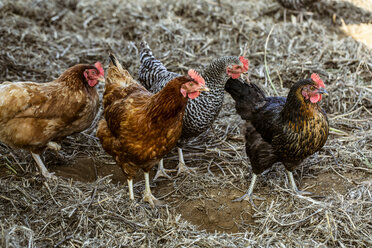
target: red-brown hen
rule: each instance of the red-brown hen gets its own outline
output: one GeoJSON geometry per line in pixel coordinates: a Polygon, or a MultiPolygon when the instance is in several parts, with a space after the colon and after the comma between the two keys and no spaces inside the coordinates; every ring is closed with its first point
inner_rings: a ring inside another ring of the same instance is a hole
{"type": "Polygon", "coordinates": [[[154,206],[160,203],[151,193],[149,181],[149,172],[153,166],[159,162],[176,144],[181,134],[182,128],[182,120],[188,99],[194,99],[199,96],[200,92],[208,90],[205,85],[204,79],[197,74],[194,70],[190,70],[187,76],[179,76],[172,80],[160,91],[156,94],[152,94],[134,80],[128,72],[124,70],[116,58],[112,55],[110,55],[111,62],[108,68],[103,99],[104,109],[104,119],[100,121],[97,132],[97,136],[100,140],[105,151],[111,155],[127,177],[130,199],[134,201],[133,186],[133,179],[136,174],[138,169],[143,169],[145,178],[145,185],[144,200],[154,206]]]}

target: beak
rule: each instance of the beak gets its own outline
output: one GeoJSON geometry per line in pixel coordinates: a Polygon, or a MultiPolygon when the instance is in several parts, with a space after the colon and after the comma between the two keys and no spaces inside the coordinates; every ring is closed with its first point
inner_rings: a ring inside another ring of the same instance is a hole
{"type": "Polygon", "coordinates": [[[100,76],[96,79],[98,79],[98,81],[103,82],[105,82],[105,80],[104,76],[100,76]]]}
{"type": "Polygon", "coordinates": [[[204,85],[203,85],[197,90],[201,92],[205,91],[209,91],[211,90],[204,85]]]}
{"type": "Polygon", "coordinates": [[[317,92],[326,96],[330,95],[329,94],[324,88],[320,88],[320,90],[319,88],[317,92]]]}

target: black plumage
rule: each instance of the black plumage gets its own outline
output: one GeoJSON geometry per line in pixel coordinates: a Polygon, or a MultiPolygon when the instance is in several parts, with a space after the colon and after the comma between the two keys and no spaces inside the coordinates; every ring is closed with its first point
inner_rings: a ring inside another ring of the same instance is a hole
{"type": "Polygon", "coordinates": [[[240,200],[252,195],[256,175],[261,173],[272,166],[275,162],[282,162],[287,170],[292,186],[295,191],[299,192],[294,182],[292,172],[305,158],[320,150],[326,142],[329,133],[328,120],[325,112],[321,108],[318,103],[322,94],[326,93],[323,83],[319,84],[311,79],[300,80],[292,86],[287,97],[266,97],[264,93],[258,86],[253,83],[246,83],[240,80],[234,79],[229,79],[225,88],[227,92],[229,92],[236,102],[236,111],[246,122],[247,127],[245,135],[246,143],[246,153],[250,160],[253,172],[252,182],[248,191],[240,200]],[[306,98],[307,95],[312,96],[317,94],[320,96],[315,96],[311,102],[310,97],[306,98]]]}

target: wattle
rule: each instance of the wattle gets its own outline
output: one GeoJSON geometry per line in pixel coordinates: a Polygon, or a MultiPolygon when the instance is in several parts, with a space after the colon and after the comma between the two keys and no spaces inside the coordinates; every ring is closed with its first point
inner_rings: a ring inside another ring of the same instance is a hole
{"type": "Polygon", "coordinates": [[[314,95],[313,95],[310,97],[310,101],[313,103],[317,103],[318,102],[322,99],[322,95],[320,94],[316,94],[314,95]]]}
{"type": "Polygon", "coordinates": [[[98,80],[88,80],[88,82],[89,86],[94,87],[98,82],[98,80]]]}
{"type": "Polygon", "coordinates": [[[195,91],[197,92],[188,93],[188,98],[193,99],[197,98],[200,94],[200,92],[199,91],[195,91]]]}

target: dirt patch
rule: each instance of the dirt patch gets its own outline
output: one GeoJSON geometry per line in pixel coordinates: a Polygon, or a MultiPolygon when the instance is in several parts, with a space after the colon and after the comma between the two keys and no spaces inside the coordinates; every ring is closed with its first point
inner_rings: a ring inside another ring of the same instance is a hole
{"type": "MultiPolygon", "coordinates": [[[[211,233],[217,232],[232,233],[237,233],[245,231],[239,227],[243,225],[257,225],[252,216],[255,212],[250,203],[246,200],[239,202],[232,201],[246,193],[233,188],[206,188],[197,199],[191,199],[179,202],[175,202],[170,199],[163,202],[171,206],[176,208],[176,212],[181,214],[182,218],[195,226],[200,230],[204,230],[211,233]]],[[[83,182],[93,182],[100,178],[106,177],[110,178],[112,184],[119,184],[127,192],[127,185],[126,178],[122,172],[121,168],[115,164],[100,164],[92,158],[89,157],[79,156],[73,164],[67,165],[54,166],[50,169],[58,176],[83,182]]],[[[344,195],[347,192],[359,182],[372,179],[372,175],[360,172],[340,174],[329,172],[311,175],[311,178],[305,176],[301,181],[300,188],[313,193],[310,197],[317,199],[322,198],[337,193],[344,195]]],[[[269,206],[275,199],[276,193],[270,185],[263,182],[276,175],[260,175],[254,191],[254,195],[262,199],[255,199],[254,201],[257,206],[269,206]]],[[[152,188],[154,195],[160,199],[168,198],[176,189],[171,180],[161,179],[152,183],[152,188]]],[[[140,170],[134,180],[135,183],[139,182],[143,183],[143,172],[140,170]]],[[[165,161],[166,168],[172,168],[177,165],[165,161]]],[[[285,187],[285,181],[281,180],[277,182],[280,187],[285,187]]],[[[142,199],[141,190],[137,191],[137,198],[142,199]]],[[[150,174],[151,178],[154,176],[156,167],[150,174]]],[[[248,177],[247,184],[251,183],[248,177]]],[[[288,197],[296,197],[289,194],[288,197]]]]}
{"type": "Polygon", "coordinates": [[[248,201],[236,202],[231,201],[236,198],[242,193],[236,190],[226,189],[207,189],[202,199],[188,201],[182,204],[177,210],[184,219],[197,226],[199,230],[205,230],[212,233],[216,231],[219,232],[234,233],[243,231],[238,229],[237,222],[253,223],[252,214],[252,209],[250,204],[248,201]]]}

